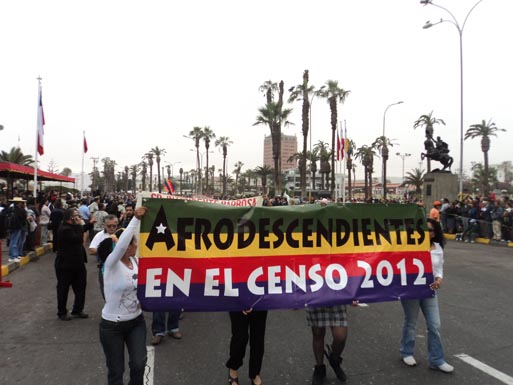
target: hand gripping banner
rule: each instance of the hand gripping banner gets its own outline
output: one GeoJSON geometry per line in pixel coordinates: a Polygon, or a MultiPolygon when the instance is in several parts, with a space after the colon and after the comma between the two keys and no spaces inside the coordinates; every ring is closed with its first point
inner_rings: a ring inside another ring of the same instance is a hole
{"type": "Polygon", "coordinates": [[[357,300],[364,302],[377,302],[430,297],[434,295],[429,286],[433,281],[429,238],[422,209],[415,205],[341,204],[268,207],[251,206],[237,207],[183,200],[143,198],[143,204],[150,210],[142,220],[140,232],[140,256],[138,282],[138,295],[144,311],[161,311],[181,309],[187,311],[234,311],[252,308],[256,310],[327,306],[348,303],[357,300]]]}

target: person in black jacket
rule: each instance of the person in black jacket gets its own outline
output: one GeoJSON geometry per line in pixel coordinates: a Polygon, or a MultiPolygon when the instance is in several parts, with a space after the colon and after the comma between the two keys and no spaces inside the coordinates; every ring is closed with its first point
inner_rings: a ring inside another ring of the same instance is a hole
{"type": "Polygon", "coordinates": [[[60,198],[57,198],[55,202],[53,203],[50,218],[49,228],[52,232],[52,248],[53,252],[57,252],[58,236],[58,231],[64,214],[64,210],[62,208],[62,202],[60,198]]]}
{"type": "Polygon", "coordinates": [[[65,211],[63,217],[61,225],[59,226],[57,252],[55,263],[55,268],[57,280],[57,290],[58,314],[59,320],[68,321],[74,318],[88,318],[87,314],[83,312],[85,302],[85,298],[87,275],[85,264],[87,261],[87,254],[83,244],[84,232],[88,231],[94,222],[85,225],[79,214],[77,209],[72,208],[65,211]],[[72,287],[75,297],[71,315],[68,315],[67,306],[68,295],[70,286],[72,287]]]}

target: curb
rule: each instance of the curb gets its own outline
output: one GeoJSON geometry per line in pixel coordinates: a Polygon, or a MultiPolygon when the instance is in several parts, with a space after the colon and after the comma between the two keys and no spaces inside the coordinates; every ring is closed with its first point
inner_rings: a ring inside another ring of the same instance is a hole
{"type": "MultiPolygon", "coordinates": [[[[494,246],[505,247],[513,247],[513,242],[504,242],[496,241],[486,238],[477,237],[474,242],[477,243],[494,246]]],[[[455,241],[455,234],[444,234],[444,238],[448,240],[452,240],[455,241]]]]}
{"type": "Polygon", "coordinates": [[[21,257],[22,258],[20,262],[8,262],[6,265],[2,264],[1,269],[1,278],[6,277],[10,273],[15,270],[27,264],[33,260],[37,260],[41,256],[52,249],[52,243],[47,243],[41,246],[36,247],[35,251],[32,251],[21,257]]]}

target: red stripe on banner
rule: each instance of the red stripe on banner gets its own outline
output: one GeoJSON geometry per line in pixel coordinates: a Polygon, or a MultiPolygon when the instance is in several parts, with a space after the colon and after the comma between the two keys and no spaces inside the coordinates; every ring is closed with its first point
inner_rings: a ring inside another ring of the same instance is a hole
{"type": "Polygon", "coordinates": [[[249,276],[255,273],[256,269],[261,269],[262,274],[258,274],[257,281],[266,281],[270,273],[284,281],[287,271],[292,270],[296,274],[301,274],[301,269],[308,278],[309,269],[316,265],[320,266],[320,272],[324,272],[327,268],[331,268],[335,265],[341,265],[350,277],[373,276],[377,274],[385,275],[414,274],[427,274],[432,272],[430,252],[410,252],[359,253],[338,255],[321,255],[314,257],[307,255],[264,257],[199,258],[192,259],[167,257],[163,258],[156,258],[146,257],[140,259],[139,273],[139,284],[146,284],[146,270],[151,269],[158,269],[158,278],[166,282],[169,269],[183,280],[186,270],[190,270],[192,284],[205,282],[206,272],[215,273],[214,269],[218,269],[217,278],[220,284],[225,284],[225,276],[224,272],[229,270],[229,278],[233,283],[246,282],[249,276]]]}

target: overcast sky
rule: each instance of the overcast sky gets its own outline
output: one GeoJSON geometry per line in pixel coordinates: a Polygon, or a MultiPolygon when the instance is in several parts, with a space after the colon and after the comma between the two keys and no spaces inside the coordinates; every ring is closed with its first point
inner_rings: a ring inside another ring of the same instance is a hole
{"type": "MultiPolygon", "coordinates": [[[[173,172],[177,176],[179,167],[189,170],[195,167],[194,141],[183,137],[195,126],[209,126],[218,136],[228,136],[233,142],[228,151],[228,171],[238,160],[244,163],[243,171],[263,164],[263,136],[269,134],[269,127],[253,125],[259,109],[266,102],[258,87],[266,80],[284,81],[286,89],[301,82],[304,69],[310,70],[310,84],[319,87],[329,79],[337,80],[342,88],[351,91],[344,105],[339,105],[339,120],[346,122],[348,135],[358,146],[369,145],[382,133],[384,112],[387,106],[401,100],[405,103],[389,108],[386,117],[386,135],[396,141],[391,153],[412,153],[405,161],[406,173],[419,165],[424,137],[424,130],[413,130],[413,122],[421,115],[433,111],[433,116],[445,120],[446,126],[435,126],[435,136],[439,135],[448,143],[454,160],[453,172],[458,173],[460,145],[459,43],[457,29],[447,22],[422,30],[427,19],[433,22],[450,16],[432,5],[424,6],[417,0],[347,0],[329,1],[279,0],[97,1],[2,1],[0,7],[0,122],[5,128],[0,133],[0,149],[7,150],[19,143],[24,153],[35,154],[37,77],[42,77],[45,118],[45,154],[40,159],[43,170],[53,160],[60,169],[66,167],[80,173],[82,153],[82,131],[86,134],[89,150],[85,157],[85,170],[89,173],[93,164],[91,157],[109,157],[117,161],[119,169],[136,163],[155,145],[168,151],[163,162],[175,163],[173,172]]],[[[464,128],[491,118],[497,126],[508,130],[491,139],[490,164],[512,160],[513,126],[512,100],[513,80],[513,57],[511,53],[513,1],[509,0],[483,0],[470,15],[463,33],[465,108],[464,128]]],[[[331,141],[329,105],[323,100],[315,99],[312,106],[312,142],[331,141]]],[[[476,0],[438,0],[439,4],[451,10],[461,24],[476,0]]],[[[464,168],[468,174],[472,161],[484,161],[478,139],[464,141],[464,168]]],[[[283,130],[285,134],[297,135],[301,144],[301,104],[296,102],[291,120],[295,125],[283,130]]],[[[389,162],[388,176],[401,177],[403,161],[393,154],[389,162]]],[[[222,155],[214,146],[209,163],[221,169],[222,155]]],[[[363,166],[357,165],[357,179],[363,179],[363,166]]],[[[380,175],[381,167],[376,159],[376,178],[380,175]]]]}

